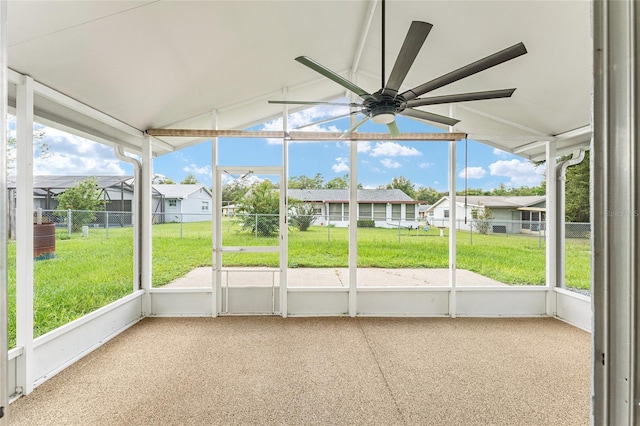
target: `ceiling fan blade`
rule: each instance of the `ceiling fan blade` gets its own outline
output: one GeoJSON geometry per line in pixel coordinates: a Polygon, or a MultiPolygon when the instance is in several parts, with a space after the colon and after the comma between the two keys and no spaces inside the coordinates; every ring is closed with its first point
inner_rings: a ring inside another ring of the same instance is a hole
{"type": "Polygon", "coordinates": [[[400,135],[400,131],[395,120],[392,122],[387,124],[387,127],[391,136],[396,137],[400,135]]]}
{"type": "Polygon", "coordinates": [[[330,79],[364,99],[372,99],[373,96],[353,83],[311,59],[305,56],[301,56],[294,59],[297,61],[330,79]]]}
{"type": "Polygon", "coordinates": [[[304,101],[287,101],[273,100],[269,100],[268,103],[273,104],[282,104],[305,105],[322,105],[341,106],[356,107],[360,107],[362,104],[352,103],[328,102],[304,101]]]}
{"type": "Polygon", "coordinates": [[[460,120],[420,110],[409,108],[407,108],[399,114],[415,118],[447,125],[452,126],[459,122],[460,120]]]}
{"type": "Polygon", "coordinates": [[[371,118],[367,115],[365,118],[358,122],[353,126],[342,134],[339,139],[344,139],[348,138],[349,135],[366,122],[371,118]]]}
{"type": "Polygon", "coordinates": [[[360,113],[360,111],[354,111],[354,112],[332,117],[318,121],[317,121],[300,126],[295,128],[295,130],[301,129],[307,127],[321,124],[337,120],[348,117],[352,116],[351,115],[360,113]]]}
{"type": "Polygon", "coordinates": [[[410,90],[402,93],[403,98],[408,101],[416,98],[426,93],[487,69],[505,62],[527,53],[527,50],[522,42],[517,44],[453,71],[410,90]]]}
{"type": "Polygon", "coordinates": [[[413,21],[406,36],[393,68],[389,78],[381,94],[395,97],[406,76],[414,61],[431,29],[432,25],[428,23],[419,21],[413,21]]]}
{"type": "Polygon", "coordinates": [[[407,102],[407,106],[411,107],[440,104],[492,99],[511,97],[516,89],[513,89],[505,89],[489,91],[456,94],[414,99],[407,102]]]}

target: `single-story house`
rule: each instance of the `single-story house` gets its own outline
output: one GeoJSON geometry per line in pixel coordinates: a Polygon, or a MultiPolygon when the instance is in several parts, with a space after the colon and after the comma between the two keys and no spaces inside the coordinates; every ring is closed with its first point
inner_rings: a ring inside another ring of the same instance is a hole
{"type": "MultiPolygon", "coordinates": [[[[399,189],[357,189],[358,209],[357,214],[359,220],[372,219],[377,227],[387,228],[406,227],[418,228],[417,202],[399,189]]],[[[323,226],[328,225],[333,225],[337,227],[347,227],[349,222],[349,189],[289,189],[287,193],[289,198],[312,204],[316,218],[314,224],[323,226]]]]}
{"type": "MultiPolygon", "coordinates": [[[[475,223],[477,228],[477,222],[478,212],[485,209],[490,209],[492,219],[488,221],[489,225],[488,231],[494,233],[526,233],[537,232],[544,229],[546,196],[456,196],[456,215],[457,229],[469,231],[475,223]]],[[[427,221],[431,226],[448,227],[451,208],[449,197],[445,196],[428,208],[427,213],[427,221]]]]}
{"type": "Polygon", "coordinates": [[[211,220],[213,200],[212,193],[209,189],[200,184],[157,184],[152,186],[154,190],[158,194],[158,198],[154,200],[154,207],[153,211],[156,224],[157,222],[194,222],[211,220]]]}
{"type": "MultiPolygon", "coordinates": [[[[95,226],[104,226],[107,220],[110,226],[130,226],[132,222],[132,215],[127,213],[133,213],[134,185],[133,176],[124,176],[50,175],[37,175],[33,177],[34,197],[34,211],[39,208],[46,212],[56,210],[64,210],[67,206],[58,206],[57,195],[89,178],[94,178],[101,191],[101,197],[105,202],[104,212],[97,212],[95,222],[95,226]]],[[[158,184],[152,186],[152,210],[154,214],[156,223],[170,222],[210,220],[212,201],[212,195],[210,190],[201,184],[189,185],[173,184],[158,184]]],[[[7,181],[10,201],[15,200],[16,182],[15,176],[8,176],[7,181]]]]}

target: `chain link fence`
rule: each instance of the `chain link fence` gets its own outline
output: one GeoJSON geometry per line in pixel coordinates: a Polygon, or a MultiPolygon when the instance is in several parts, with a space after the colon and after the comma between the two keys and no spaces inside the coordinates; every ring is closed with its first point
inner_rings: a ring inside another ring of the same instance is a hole
{"type": "MultiPolygon", "coordinates": [[[[40,213],[42,223],[55,223],[56,229],[64,229],[69,234],[95,229],[105,230],[108,236],[109,228],[121,228],[133,226],[134,218],[132,212],[114,211],[45,210],[34,212],[34,223],[40,213]]],[[[546,231],[546,223],[542,221],[488,220],[470,220],[458,219],[456,223],[456,230],[469,233],[471,239],[476,235],[528,236],[544,240],[546,231]]],[[[395,217],[361,217],[356,220],[358,228],[394,229],[398,237],[435,234],[444,236],[448,234],[449,219],[399,219],[395,217]]],[[[256,239],[278,236],[280,227],[278,214],[236,214],[223,217],[222,233],[240,233],[253,235],[256,239]]],[[[170,225],[171,232],[181,237],[185,234],[205,233],[210,234],[212,217],[210,213],[199,214],[195,213],[184,214],[180,213],[153,213],[151,222],[155,225],[170,225]]],[[[298,229],[303,231],[311,227],[324,227],[327,231],[327,238],[331,240],[331,230],[337,228],[349,228],[349,215],[303,215],[288,217],[288,225],[290,230],[298,229]]],[[[591,235],[591,224],[566,222],[565,227],[565,238],[570,239],[589,239],[591,235]]]]}

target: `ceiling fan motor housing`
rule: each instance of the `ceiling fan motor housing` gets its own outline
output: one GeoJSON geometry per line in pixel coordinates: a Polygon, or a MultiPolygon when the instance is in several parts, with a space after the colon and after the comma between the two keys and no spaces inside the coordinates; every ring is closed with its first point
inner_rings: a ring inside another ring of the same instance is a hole
{"type": "Polygon", "coordinates": [[[403,97],[398,95],[394,97],[377,92],[370,98],[363,101],[363,113],[368,116],[371,117],[374,122],[380,124],[388,124],[395,120],[395,115],[400,113],[407,107],[403,97]]]}

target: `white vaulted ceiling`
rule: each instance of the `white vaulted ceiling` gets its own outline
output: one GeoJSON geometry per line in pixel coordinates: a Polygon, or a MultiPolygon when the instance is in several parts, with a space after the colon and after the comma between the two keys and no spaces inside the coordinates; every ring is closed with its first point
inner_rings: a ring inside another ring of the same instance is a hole
{"type": "MultiPolygon", "coordinates": [[[[242,129],[282,114],[282,106],[268,104],[267,99],[324,100],[345,96],[345,89],[293,60],[305,54],[373,93],[380,88],[381,27],[379,2],[350,0],[346,1],[101,1],[72,2],[50,1],[9,1],[9,68],[115,119],[109,124],[45,95],[36,96],[36,115],[50,121],[135,149],[142,139],[114,124],[121,122],[141,132],[152,127],[212,128],[214,111],[219,129],[242,129]]],[[[527,46],[528,54],[434,91],[434,95],[517,87],[511,99],[468,102],[455,107],[456,131],[467,132],[470,138],[531,158],[539,158],[545,147],[536,141],[556,141],[560,153],[588,143],[590,136],[591,73],[590,5],[589,1],[387,1],[386,6],[386,74],[390,71],[412,20],[427,21],[434,26],[400,90],[406,90],[521,41],[527,46]]],[[[168,138],[155,149],[159,155],[181,147],[189,141],[168,138]]],[[[421,108],[448,116],[448,105],[421,108]]]]}

